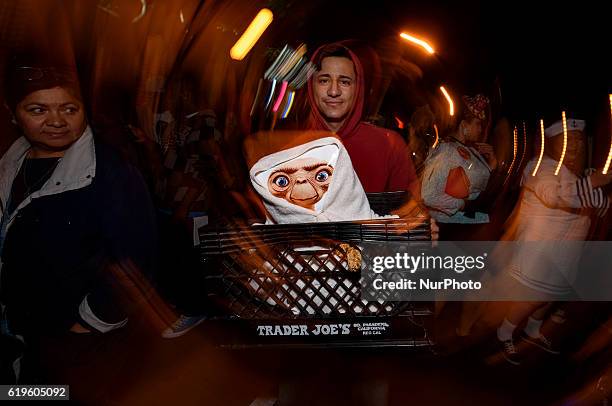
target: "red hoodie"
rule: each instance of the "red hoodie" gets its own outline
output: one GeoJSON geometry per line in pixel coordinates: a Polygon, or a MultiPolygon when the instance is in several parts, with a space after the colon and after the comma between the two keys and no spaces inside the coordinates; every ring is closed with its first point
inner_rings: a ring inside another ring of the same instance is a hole
{"type": "MultiPolygon", "coordinates": [[[[356,82],[355,102],[350,113],[343,125],[336,133],[340,137],[350,156],[354,168],[366,192],[403,191],[409,190],[418,200],[420,193],[420,185],[411,158],[410,150],[400,135],[393,131],[361,121],[364,107],[364,93],[365,89],[363,67],[355,54],[341,43],[335,43],[322,46],[313,54],[312,62],[320,66],[319,56],[323,48],[340,46],[347,50],[353,62],[356,75],[356,82]]],[[[309,129],[329,131],[326,121],[316,106],[313,82],[317,77],[313,74],[308,83],[308,98],[311,109],[311,114],[309,120],[309,129]]]]}

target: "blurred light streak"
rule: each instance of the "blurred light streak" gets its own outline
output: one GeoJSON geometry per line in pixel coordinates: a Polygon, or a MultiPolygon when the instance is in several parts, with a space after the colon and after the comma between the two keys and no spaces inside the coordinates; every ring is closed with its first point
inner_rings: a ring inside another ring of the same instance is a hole
{"type": "Polygon", "coordinates": [[[557,176],[558,175],[562,165],[565,158],[567,146],[567,126],[566,115],[565,111],[562,111],[563,137],[564,135],[563,142],[563,148],[561,156],[559,162],[555,171],[555,176],[557,176]]]}
{"type": "Polygon", "coordinates": [[[263,33],[271,23],[273,19],[273,14],[271,10],[265,8],[260,10],[242,35],[230,50],[230,55],[233,60],[242,60],[248,53],[259,39],[263,33]]]}
{"type": "Polygon", "coordinates": [[[304,56],[306,52],[306,47],[303,43],[295,52],[289,45],[285,45],[274,61],[264,74],[264,78],[268,80],[287,81],[290,88],[295,89],[300,89],[316,71],[316,66],[307,60],[304,56]]]}
{"type": "Polygon", "coordinates": [[[403,121],[396,116],[394,116],[394,118],[396,121],[397,125],[399,129],[403,129],[404,128],[404,124],[403,121]]]}
{"type": "Polygon", "coordinates": [[[287,89],[288,83],[285,81],[282,82],[280,93],[273,107],[273,112],[275,113],[277,112],[284,97],[287,89]]]}
{"type": "Polygon", "coordinates": [[[292,91],[289,94],[287,104],[287,108],[286,106],[285,110],[282,115],[282,118],[285,119],[288,115],[292,107],[293,102],[295,93],[296,92],[292,91]]]}
{"type": "Polygon", "coordinates": [[[532,176],[536,176],[537,172],[539,169],[543,157],[545,145],[544,124],[544,122],[541,118],[540,123],[541,141],[541,145],[539,157],[536,165],[532,174],[532,176]]]}
{"type": "Polygon", "coordinates": [[[432,147],[432,149],[434,149],[438,146],[439,142],[439,134],[438,129],[436,124],[434,124],[433,127],[434,127],[435,135],[436,136],[435,141],[432,147]]]}
{"type": "Polygon", "coordinates": [[[287,45],[285,45],[272,64],[264,74],[264,78],[272,80],[273,79],[277,79],[277,73],[279,69],[281,64],[286,60],[287,56],[293,50],[287,45]]]}
{"type": "MultiPolygon", "coordinates": [[[[612,158],[612,140],[611,138],[611,143],[610,148],[606,162],[602,173],[604,174],[604,175],[608,173],[609,168],[612,158]]],[[[612,94],[609,94],[610,109],[611,115],[611,120],[612,118],[612,94]]],[[[612,137],[612,133],[611,136],[612,137]]]]}
{"type": "Polygon", "coordinates": [[[98,4],[97,7],[111,15],[115,17],[119,17],[119,14],[111,9],[109,6],[98,4]]]}
{"type": "Polygon", "coordinates": [[[513,133],[513,159],[510,166],[508,173],[509,175],[512,173],[514,165],[516,160],[518,149],[518,134],[517,129],[515,126],[513,133]]]}
{"type": "Polygon", "coordinates": [[[273,80],[272,82],[272,86],[267,100],[264,108],[267,109],[273,97],[275,91],[276,81],[277,80],[273,80]]]}
{"type": "Polygon", "coordinates": [[[440,86],[440,89],[443,94],[447,100],[449,104],[449,112],[450,116],[454,116],[454,104],[449,94],[445,88],[443,87],[445,86],[440,86]]]}
{"type": "Polygon", "coordinates": [[[138,21],[143,18],[146,13],[147,9],[147,5],[146,0],[140,0],[141,2],[141,11],[139,15],[135,17],[132,21],[132,23],[136,23],[138,21]]]}
{"type": "Polygon", "coordinates": [[[400,37],[419,46],[424,49],[424,50],[430,54],[434,54],[435,50],[425,41],[403,32],[400,35],[400,37]]]}
{"type": "Polygon", "coordinates": [[[524,120],[523,122],[523,150],[520,162],[518,167],[521,168],[525,158],[527,149],[527,139],[526,124],[524,120]]]}
{"type": "Polygon", "coordinates": [[[181,23],[185,24],[183,23],[185,23],[183,12],[181,8],[179,16],[181,23]]]}
{"type": "Polygon", "coordinates": [[[316,66],[310,62],[306,62],[301,68],[295,77],[292,79],[290,84],[292,88],[297,89],[301,88],[309,79],[316,71],[316,66]]]}
{"type": "Polygon", "coordinates": [[[297,65],[299,70],[299,64],[302,58],[306,52],[306,47],[303,43],[296,51],[292,52],[290,56],[286,62],[281,68],[278,74],[282,77],[291,76],[293,75],[290,75],[297,65]]]}
{"type": "Polygon", "coordinates": [[[261,97],[261,93],[263,85],[263,79],[259,79],[259,81],[255,97],[253,102],[252,107],[250,111],[250,116],[253,116],[255,109],[261,97]]]}

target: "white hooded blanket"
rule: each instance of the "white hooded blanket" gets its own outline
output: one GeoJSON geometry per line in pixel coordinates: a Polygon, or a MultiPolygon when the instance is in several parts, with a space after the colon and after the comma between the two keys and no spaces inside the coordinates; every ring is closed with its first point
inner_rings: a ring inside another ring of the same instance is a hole
{"type": "Polygon", "coordinates": [[[258,160],[250,170],[250,178],[255,189],[261,197],[268,214],[267,224],[278,224],[367,220],[381,218],[371,210],[364,190],[354,170],[348,153],[340,141],[333,137],[325,137],[267,155],[258,160]],[[269,177],[278,169],[290,166],[292,162],[305,158],[315,158],[333,168],[332,179],[327,190],[322,199],[315,204],[314,210],[305,208],[273,195],[268,188],[269,177]]]}

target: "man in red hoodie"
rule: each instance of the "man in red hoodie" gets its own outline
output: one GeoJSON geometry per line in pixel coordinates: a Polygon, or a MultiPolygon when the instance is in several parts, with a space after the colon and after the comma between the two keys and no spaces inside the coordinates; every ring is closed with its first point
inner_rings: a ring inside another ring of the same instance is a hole
{"type": "Polygon", "coordinates": [[[418,201],[420,194],[420,185],[411,158],[410,150],[398,133],[362,121],[365,93],[364,75],[362,66],[356,55],[340,42],[321,46],[313,55],[312,62],[318,67],[318,71],[308,81],[308,98],[311,108],[309,128],[317,130],[331,131],[340,137],[349,154],[356,172],[366,192],[409,191],[418,201]]]}

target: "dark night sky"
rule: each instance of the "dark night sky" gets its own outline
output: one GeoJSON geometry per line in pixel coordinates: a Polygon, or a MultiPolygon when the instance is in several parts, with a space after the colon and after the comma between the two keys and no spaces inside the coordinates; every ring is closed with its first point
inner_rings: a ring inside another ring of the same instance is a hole
{"type": "MultiPolygon", "coordinates": [[[[265,52],[267,47],[281,47],[288,43],[294,45],[307,42],[310,52],[321,43],[346,39],[360,39],[376,47],[386,40],[393,39],[398,43],[393,44],[404,59],[413,60],[425,73],[427,85],[433,95],[441,83],[447,84],[455,95],[482,92],[493,95],[495,78],[500,78],[504,113],[513,119],[530,121],[543,117],[549,120],[558,118],[562,109],[577,113],[587,119],[593,114],[602,115],[607,107],[607,94],[612,91],[612,65],[610,55],[610,14],[602,4],[591,0],[574,2],[569,5],[535,0],[497,1],[433,1],[377,0],[373,1],[345,0],[236,0],[218,3],[229,10],[213,24],[224,24],[238,32],[243,31],[257,9],[267,5],[275,12],[275,20],[252,53],[265,52]],[[437,49],[436,57],[430,57],[397,39],[402,29],[427,38],[437,49]]],[[[229,29],[223,43],[210,44],[218,37],[204,37],[199,46],[204,49],[217,49],[217,53],[211,52],[214,58],[227,58],[225,46],[236,40],[229,29]]],[[[196,46],[194,52],[198,70],[218,62],[200,56],[196,46]]],[[[395,83],[395,96],[409,93],[411,84],[395,83]]],[[[205,25],[210,17],[204,13],[196,19],[196,26],[205,25]]],[[[407,94],[405,103],[407,113],[417,106],[407,94]]],[[[133,37],[146,35],[145,23],[133,37]]],[[[89,25],[77,19],[94,38],[89,25]]],[[[171,25],[164,15],[161,24],[171,25]]],[[[389,101],[393,104],[392,94],[388,94],[389,101]]],[[[132,0],[134,7],[139,3],[132,0]]]]}
{"type": "Polygon", "coordinates": [[[506,113],[512,117],[530,119],[556,116],[562,108],[587,116],[592,111],[606,106],[608,92],[612,91],[612,71],[609,42],[612,38],[609,29],[608,13],[602,4],[588,1],[574,2],[569,6],[533,1],[493,2],[489,1],[437,2],[373,1],[364,2],[336,1],[319,3],[309,14],[303,31],[311,43],[316,43],[347,38],[355,38],[373,42],[382,37],[395,35],[403,29],[424,35],[435,45],[442,68],[440,73],[456,90],[468,92],[492,90],[495,77],[499,75],[506,113]]]}

